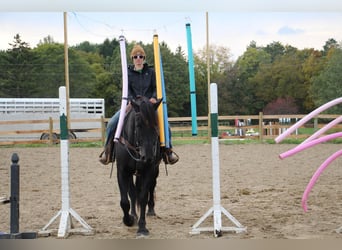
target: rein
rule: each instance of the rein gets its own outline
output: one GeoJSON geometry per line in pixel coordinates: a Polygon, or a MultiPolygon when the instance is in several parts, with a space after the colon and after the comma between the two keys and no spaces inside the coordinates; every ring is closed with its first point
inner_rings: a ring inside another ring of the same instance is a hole
{"type": "Polygon", "coordinates": [[[129,141],[125,139],[125,138],[121,136],[119,139],[119,142],[123,145],[124,145],[127,152],[133,160],[138,161],[136,162],[140,162],[143,161],[139,158],[137,158],[130,152],[132,151],[137,155],[139,156],[140,154],[136,148],[128,142],[129,141]]]}

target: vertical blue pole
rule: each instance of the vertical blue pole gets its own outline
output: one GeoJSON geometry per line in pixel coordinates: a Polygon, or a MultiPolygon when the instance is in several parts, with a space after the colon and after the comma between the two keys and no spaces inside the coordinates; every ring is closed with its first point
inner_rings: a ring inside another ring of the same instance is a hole
{"type": "MultiPolygon", "coordinates": [[[[156,81],[156,83],[157,98],[163,98],[162,85],[161,79],[161,75],[160,60],[161,62],[160,56],[160,52],[158,39],[158,35],[154,33],[153,40],[154,61],[155,65],[156,81]]],[[[164,118],[163,111],[164,113],[163,104],[161,107],[160,104],[157,110],[158,114],[159,133],[160,135],[160,141],[161,147],[165,147],[165,139],[164,122],[164,118]]]]}
{"type": "Polygon", "coordinates": [[[187,23],[186,26],[187,35],[188,55],[188,64],[189,70],[190,88],[191,107],[192,125],[192,134],[193,136],[197,136],[197,120],[196,99],[195,79],[194,70],[194,63],[193,58],[192,43],[191,32],[190,23],[187,23]]]}
{"type": "Polygon", "coordinates": [[[170,142],[169,137],[170,139],[169,132],[168,119],[168,115],[167,102],[165,85],[163,72],[162,61],[162,57],[160,52],[160,48],[159,47],[160,63],[161,80],[162,90],[162,94],[163,98],[162,102],[163,108],[164,126],[165,145],[165,148],[170,148],[170,142]]]}

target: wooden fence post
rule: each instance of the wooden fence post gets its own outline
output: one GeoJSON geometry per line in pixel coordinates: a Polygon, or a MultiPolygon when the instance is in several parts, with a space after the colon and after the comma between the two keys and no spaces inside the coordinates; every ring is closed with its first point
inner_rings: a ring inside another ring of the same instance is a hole
{"type": "Polygon", "coordinates": [[[53,121],[52,117],[49,117],[49,144],[52,145],[53,143],[53,121]]]}
{"type": "Polygon", "coordinates": [[[316,116],[314,119],[314,131],[317,131],[319,129],[318,126],[318,119],[316,116]]]}
{"type": "Polygon", "coordinates": [[[263,112],[259,112],[259,141],[263,141],[263,112]]]}
{"type": "Polygon", "coordinates": [[[106,144],[105,143],[105,135],[106,127],[105,120],[104,116],[101,116],[101,137],[102,145],[106,144]]]}

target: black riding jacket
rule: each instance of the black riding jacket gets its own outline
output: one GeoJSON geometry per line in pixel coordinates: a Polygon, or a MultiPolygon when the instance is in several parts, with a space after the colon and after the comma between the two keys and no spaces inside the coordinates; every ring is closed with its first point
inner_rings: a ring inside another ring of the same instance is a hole
{"type": "Polygon", "coordinates": [[[153,98],[151,97],[157,98],[156,89],[156,76],[155,72],[153,68],[149,67],[147,63],[144,63],[144,65],[142,71],[135,71],[134,69],[134,65],[129,65],[128,68],[128,97],[130,98],[134,98],[139,95],[144,96],[148,98],[153,98]]]}

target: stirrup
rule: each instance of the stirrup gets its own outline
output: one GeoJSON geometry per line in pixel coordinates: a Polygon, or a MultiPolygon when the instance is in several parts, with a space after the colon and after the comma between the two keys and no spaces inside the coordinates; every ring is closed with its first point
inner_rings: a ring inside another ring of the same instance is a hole
{"type": "Polygon", "coordinates": [[[99,156],[99,160],[103,165],[107,165],[111,162],[110,160],[110,156],[106,154],[105,149],[104,152],[103,150],[99,156]]]}
{"type": "Polygon", "coordinates": [[[167,165],[168,164],[172,165],[178,162],[179,161],[179,157],[178,154],[171,150],[169,152],[165,152],[165,157],[164,161],[167,165]],[[175,157],[178,159],[176,159],[172,162],[171,162],[169,157],[173,154],[175,154],[175,157]]]}

